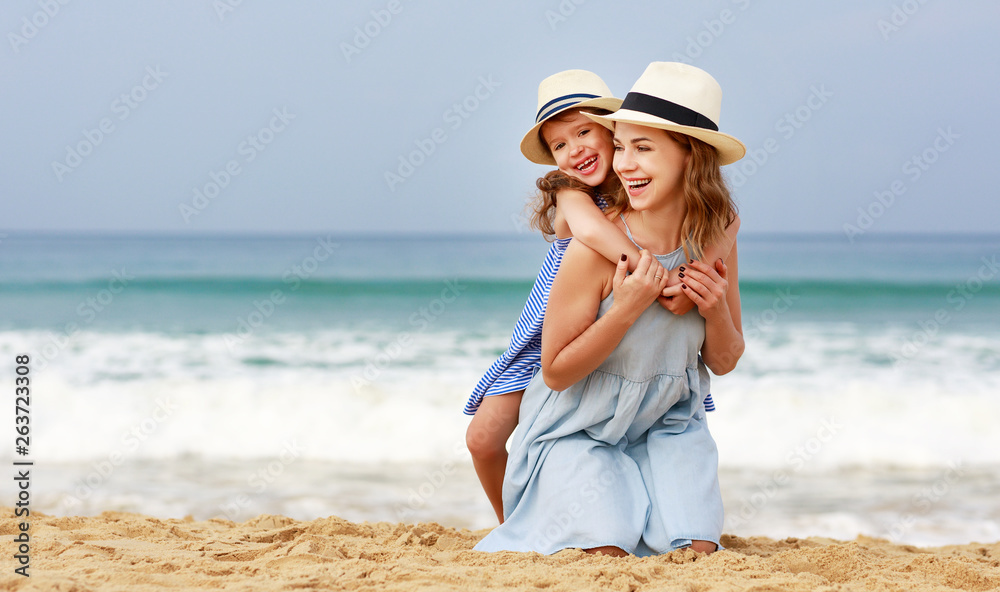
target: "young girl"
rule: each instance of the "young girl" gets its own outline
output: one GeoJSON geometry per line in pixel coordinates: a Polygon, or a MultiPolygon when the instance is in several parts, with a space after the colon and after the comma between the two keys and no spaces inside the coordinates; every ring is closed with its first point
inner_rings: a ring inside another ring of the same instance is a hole
{"type": "MultiPolygon", "coordinates": [[[[569,70],[550,76],[540,83],[535,124],[521,141],[521,151],[532,162],[559,167],[536,182],[540,193],[531,224],[555,239],[517,323],[508,349],[479,382],[465,407],[464,413],[474,415],[467,432],[467,443],[479,478],[499,520],[503,522],[502,485],[507,459],[506,442],[517,424],[521,395],[540,364],[542,323],[552,282],[570,240],[575,237],[611,261],[617,261],[625,254],[633,270],[639,259],[639,249],[601,212],[606,206],[617,205],[623,196],[617,176],[610,174],[614,152],[611,131],[586,117],[586,113],[602,115],[618,108],[621,103],[597,75],[583,70],[569,70]]],[[[661,305],[676,314],[683,314],[694,308],[694,302],[685,295],[674,270],[671,275],[661,269],[660,274],[669,279],[660,299],[661,305]]],[[[729,248],[714,248],[707,253],[714,258],[728,255],[729,248]]],[[[712,400],[705,400],[706,409],[713,409],[712,400]]],[[[738,224],[730,230],[734,238],[738,224]]]]}
{"type": "Polygon", "coordinates": [[[614,114],[596,119],[614,127],[614,168],[626,188],[628,199],[615,223],[644,249],[635,271],[627,277],[625,254],[616,266],[581,242],[570,243],[552,288],[542,336],[542,373],[534,377],[525,392],[503,487],[505,521],[476,546],[477,551],[534,551],[548,554],[576,546],[596,553],[650,555],[685,547],[711,553],[719,542],[724,517],[717,473],[717,451],[704,415],[704,367],[723,375],[734,368],[743,351],[736,245],[727,264],[715,258],[710,265],[696,260],[708,245],[721,241],[737,214],[719,167],[742,158],[746,149],[737,139],[717,131],[722,92],[715,80],[702,70],[685,64],[652,63],[614,114]],[[681,288],[698,305],[698,311],[676,316],[652,304],[666,286],[661,265],[681,269],[681,288]]]}

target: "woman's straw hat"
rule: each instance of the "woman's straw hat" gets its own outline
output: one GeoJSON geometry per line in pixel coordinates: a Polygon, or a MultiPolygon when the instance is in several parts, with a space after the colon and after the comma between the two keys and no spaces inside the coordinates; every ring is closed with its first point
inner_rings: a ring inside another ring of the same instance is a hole
{"type": "Polygon", "coordinates": [[[719,155],[720,165],[732,164],[745,156],[746,148],[739,140],[732,136],[718,131],[722,93],[720,85],[712,76],[697,67],[678,62],[653,62],[646,69],[626,96],[619,110],[609,115],[601,116],[586,114],[593,120],[613,130],[616,121],[672,131],[695,137],[716,148],[719,155]]]}
{"type": "Polygon", "coordinates": [[[540,130],[545,121],[570,108],[590,107],[614,111],[622,104],[622,100],[612,96],[610,89],[598,75],[585,70],[567,70],[545,78],[539,85],[538,94],[538,108],[536,114],[535,124],[524,137],[520,145],[522,153],[533,163],[548,165],[556,165],[555,160],[541,138],[540,130]]]}

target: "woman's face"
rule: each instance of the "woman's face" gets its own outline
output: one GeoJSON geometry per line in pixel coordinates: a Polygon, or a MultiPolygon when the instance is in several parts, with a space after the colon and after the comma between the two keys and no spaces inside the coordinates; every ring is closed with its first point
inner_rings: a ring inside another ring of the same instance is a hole
{"type": "Polygon", "coordinates": [[[610,130],[591,120],[577,109],[567,114],[561,114],[543,124],[540,131],[544,142],[551,152],[559,169],[569,175],[575,177],[591,187],[596,187],[604,182],[611,170],[613,153],[610,130]]]}
{"type": "Polygon", "coordinates": [[[683,199],[684,173],[690,153],[664,130],[626,123],[617,123],[614,135],[614,168],[620,179],[634,209],[644,210],[667,204],[677,199],[683,199]]]}

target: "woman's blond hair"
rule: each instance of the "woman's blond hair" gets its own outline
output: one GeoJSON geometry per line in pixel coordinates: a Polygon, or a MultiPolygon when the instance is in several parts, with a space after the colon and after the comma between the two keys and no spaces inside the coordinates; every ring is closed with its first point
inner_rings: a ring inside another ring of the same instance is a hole
{"type": "MultiPolygon", "coordinates": [[[[681,227],[681,236],[687,239],[682,243],[688,259],[702,259],[706,246],[721,243],[726,235],[725,230],[736,219],[738,211],[720,167],[716,148],[696,138],[675,132],[665,132],[690,155],[684,174],[684,195],[686,214],[681,227]]],[[[623,198],[615,206],[614,213],[618,214],[632,210],[628,200],[623,198]]]]}

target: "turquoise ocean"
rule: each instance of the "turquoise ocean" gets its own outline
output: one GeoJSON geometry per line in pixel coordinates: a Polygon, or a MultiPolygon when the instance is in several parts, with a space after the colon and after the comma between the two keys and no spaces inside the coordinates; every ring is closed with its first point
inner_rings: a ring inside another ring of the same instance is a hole
{"type": "MultiPolygon", "coordinates": [[[[465,451],[463,406],[475,382],[503,350],[549,244],[537,236],[267,236],[63,235],[0,233],[0,362],[12,402],[15,355],[30,355],[32,509],[56,515],[93,515],[109,509],[161,516],[243,520],[264,512],[308,519],[334,514],[355,521],[436,521],[449,526],[483,528],[496,522],[465,451]]],[[[717,410],[708,417],[720,451],[720,478],[727,510],[726,531],[739,535],[856,537],[859,533],[917,545],[1000,541],[1000,236],[746,236],[739,239],[739,270],[747,351],[734,373],[712,379],[717,410]]],[[[13,404],[0,411],[9,439],[0,460],[15,461],[13,404]]],[[[5,478],[0,505],[14,504],[13,482],[5,478]]]]}

